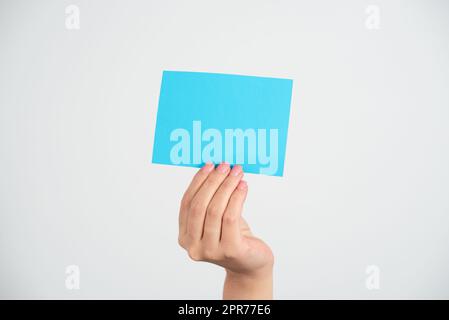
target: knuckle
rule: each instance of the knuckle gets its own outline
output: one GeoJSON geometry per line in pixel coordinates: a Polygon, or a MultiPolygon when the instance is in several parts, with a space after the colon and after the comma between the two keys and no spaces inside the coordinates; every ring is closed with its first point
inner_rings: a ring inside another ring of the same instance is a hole
{"type": "Polygon", "coordinates": [[[204,211],[204,205],[199,201],[194,200],[190,203],[189,212],[193,215],[201,215],[204,211]]]}
{"type": "Polygon", "coordinates": [[[215,260],[216,255],[216,251],[212,248],[204,248],[202,254],[203,259],[208,260],[215,260]]]}
{"type": "Polygon", "coordinates": [[[189,244],[195,243],[195,237],[192,231],[193,230],[189,230],[188,232],[187,230],[187,236],[186,234],[189,243],[191,243],[189,244]]]}
{"type": "Polygon", "coordinates": [[[187,251],[190,258],[191,259],[194,261],[201,261],[203,257],[199,249],[195,247],[192,247],[187,250],[187,251]]]}
{"type": "Polygon", "coordinates": [[[222,213],[220,209],[217,205],[213,204],[210,204],[208,208],[207,214],[213,217],[217,217],[221,216],[222,213]]]}
{"type": "Polygon", "coordinates": [[[236,180],[238,183],[238,178],[233,176],[229,176],[223,183],[222,185],[224,190],[234,190],[236,186],[236,180]]]}
{"type": "Polygon", "coordinates": [[[237,222],[237,216],[232,214],[225,214],[223,218],[223,223],[224,223],[229,225],[234,224],[237,222]]]}
{"type": "Polygon", "coordinates": [[[206,225],[204,227],[204,236],[215,237],[217,233],[217,231],[214,227],[206,225]]]}
{"type": "Polygon", "coordinates": [[[187,195],[186,194],[182,197],[181,202],[181,208],[188,208],[189,206],[189,200],[187,195]]]}
{"type": "Polygon", "coordinates": [[[178,242],[179,246],[185,249],[186,247],[186,242],[184,237],[180,236],[178,238],[178,242]]]}
{"type": "Polygon", "coordinates": [[[245,196],[245,191],[241,190],[237,188],[233,191],[231,198],[235,201],[242,202],[245,196]]]}
{"type": "Polygon", "coordinates": [[[215,172],[212,173],[205,182],[206,187],[214,186],[220,182],[222,178],[215,172]]]}

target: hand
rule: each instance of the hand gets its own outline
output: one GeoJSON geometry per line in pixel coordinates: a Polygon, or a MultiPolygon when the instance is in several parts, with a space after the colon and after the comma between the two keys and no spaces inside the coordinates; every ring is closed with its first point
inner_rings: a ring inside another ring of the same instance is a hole
{"type": "Polygon", "coordinates": [[[237,299],[267,299],[272,297],[272,271],[274,258],[271,249],[261,240],[253,236],[245,220],[241,217],[242,207],[247,195],[248,187],[246,182],[242,180],[243,174],[241,166],[237,165],[231,169],[228,163],[222,163],[215,169],[213,164],[208,163],[196,173],[182,199],[179,217],[179,243],[194,261],[204,261],[216,264],[225,268],[227,274],[224,289],[224,298],[237,299]]]}

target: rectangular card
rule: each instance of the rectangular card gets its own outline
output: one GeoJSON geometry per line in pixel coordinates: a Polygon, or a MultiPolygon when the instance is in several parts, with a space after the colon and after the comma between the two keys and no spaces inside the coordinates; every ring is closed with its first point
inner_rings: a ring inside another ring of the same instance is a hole
{"type": "Polygon", "coordinates": [[[224,74],[191,72],[163,71],[153,149],[153,163],[182,166],[199,167],[209,161],[217,164],[223,161],[233,164],[241,164],[245,172],[279,176],[283,175],[292,89],[292,80],[286,79],[224,74]]]}

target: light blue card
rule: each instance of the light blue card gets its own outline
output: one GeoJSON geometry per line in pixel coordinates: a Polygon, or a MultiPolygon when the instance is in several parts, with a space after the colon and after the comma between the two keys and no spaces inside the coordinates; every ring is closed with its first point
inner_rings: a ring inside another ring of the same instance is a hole
{"type": "Polygon", "coordinates": [[[209,161],[217,164],[223,161],[233,164],[241,164],[245,172],[282,176],[284,165],[289,119],[292,88],[292,80],[275,78],[208,73],[163,71],[153,151],[153,163],[183,166],[198,167],[209,161]]]}

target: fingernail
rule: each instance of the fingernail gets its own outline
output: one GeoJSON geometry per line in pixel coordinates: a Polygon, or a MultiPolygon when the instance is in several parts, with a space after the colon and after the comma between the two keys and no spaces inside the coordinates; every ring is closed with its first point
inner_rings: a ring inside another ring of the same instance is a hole
{"type": "Polygon", "coordinates": [[[242,171],[242,167],[239,165],[234,165],[231,171],[231,175],[234,176],[238,176],[242,171]]]}
{"type": "Polygon", "coordinates": [[[203,171],[207,173],[212,171],[214,168],[214,166],[212,162],[208,162],[203,166],[202,170],[203,168],[203,171]]]}
{"type": "Polygon", "coordinates": [[[224,162],[223,162],[217,167],[217,171],[221,173],[227,173],[229,171],[230,167],[228,163],[224,162]]]}
{"type": "Polygon", "coordinates": [[[239,183],[237,188],[241,190],[245,190],[247,189],[247,185],[246,181],[242,180],[239,182],[239,183]]]}

